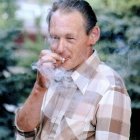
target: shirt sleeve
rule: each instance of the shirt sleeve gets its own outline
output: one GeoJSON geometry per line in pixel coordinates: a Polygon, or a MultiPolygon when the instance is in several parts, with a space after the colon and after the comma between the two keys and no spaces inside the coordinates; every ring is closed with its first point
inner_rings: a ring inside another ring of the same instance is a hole
{"type": "Polygon", "coordinates": [[[17,119],[18,111],[21,109],[19,108],[18,108],[15,114],[15,134],[16,140],[34,140],[37,133],[37,129],[36,127],[33,131],[27,132],[22,131],[24,130],[19,129],[18,125],[17,124],[17,119]]]}
{"type": "Polygon", "coordinates": [[[111,89],[105,93],[99,103],[99,104],[96,116],[97,117],[97,121],[95,139],[98,140],[129,140],[130,127],[131,109],[131,102],[126,90],[122,92],[123,89],[111,89]]]}

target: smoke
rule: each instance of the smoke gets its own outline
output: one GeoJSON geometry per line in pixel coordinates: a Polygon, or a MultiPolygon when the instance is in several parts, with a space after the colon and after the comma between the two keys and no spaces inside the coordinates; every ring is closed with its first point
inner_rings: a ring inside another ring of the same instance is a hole
{"type": "Polygon", "coordinates": [[[51,62],[49,66],[42,66],[39,62],[39,61],[37,62],[32,64],[32,70],[37,70],[48,79],[47,84],[46,82],[46,87],[49,87],[51,83],[59,83],[57,82],[61,83],[64,87],[69,87],[72,85],[70,84],[72,81],[71,75],[73,71],[71,70],[65,70],[65,69],[61,67],[59,68],[55,68],[51,62]]]}

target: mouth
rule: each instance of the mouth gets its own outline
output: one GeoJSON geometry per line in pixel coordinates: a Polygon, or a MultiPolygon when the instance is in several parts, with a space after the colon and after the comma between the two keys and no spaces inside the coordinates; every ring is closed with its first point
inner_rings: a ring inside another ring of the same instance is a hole
{"type": "Polygon", "coordinates": [[[63,58],[62,57],[61,64],[63,64],[67,61],[70,60],[70,57],[66,57],[68,58],[63,58]]]}
{"type": "Polygon", "coordinates": [[[69,60],[71,58],[66,58],[62,57],[62,59],[58,61],[54,64],[56,68],[57,67],[62,66],[65,62],[69,60]]]}

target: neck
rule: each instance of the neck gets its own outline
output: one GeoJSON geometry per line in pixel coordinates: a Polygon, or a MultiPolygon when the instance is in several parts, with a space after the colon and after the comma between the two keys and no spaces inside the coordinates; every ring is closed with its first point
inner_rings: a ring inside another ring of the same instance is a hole
{"type": "Polygon", "coordinates": [[[93,53],[94,51],[92,47],[90,46],[87,51],[87,57],[90,57],[93,53]]]}

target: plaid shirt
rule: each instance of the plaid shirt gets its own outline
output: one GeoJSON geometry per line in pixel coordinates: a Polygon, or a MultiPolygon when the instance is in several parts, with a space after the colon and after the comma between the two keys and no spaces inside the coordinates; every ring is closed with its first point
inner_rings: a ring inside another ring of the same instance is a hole
{"type": "Polygon", "coordinates": [[[70,82],[63,84],[65,82],[57,82],[52,84],[45,95],[42,106],[41,122],[39,127],[37,131],[34,136],[30,135],[23,136],[19,133],[17,133],[17,140],[79,140],[128,140],[129,138],[130,123],[131,109],[131,102],[124,84],[120,76],[112,69],[100,61],[96,51],[76,70],[71,74],[71,78],[70,82]]]}

